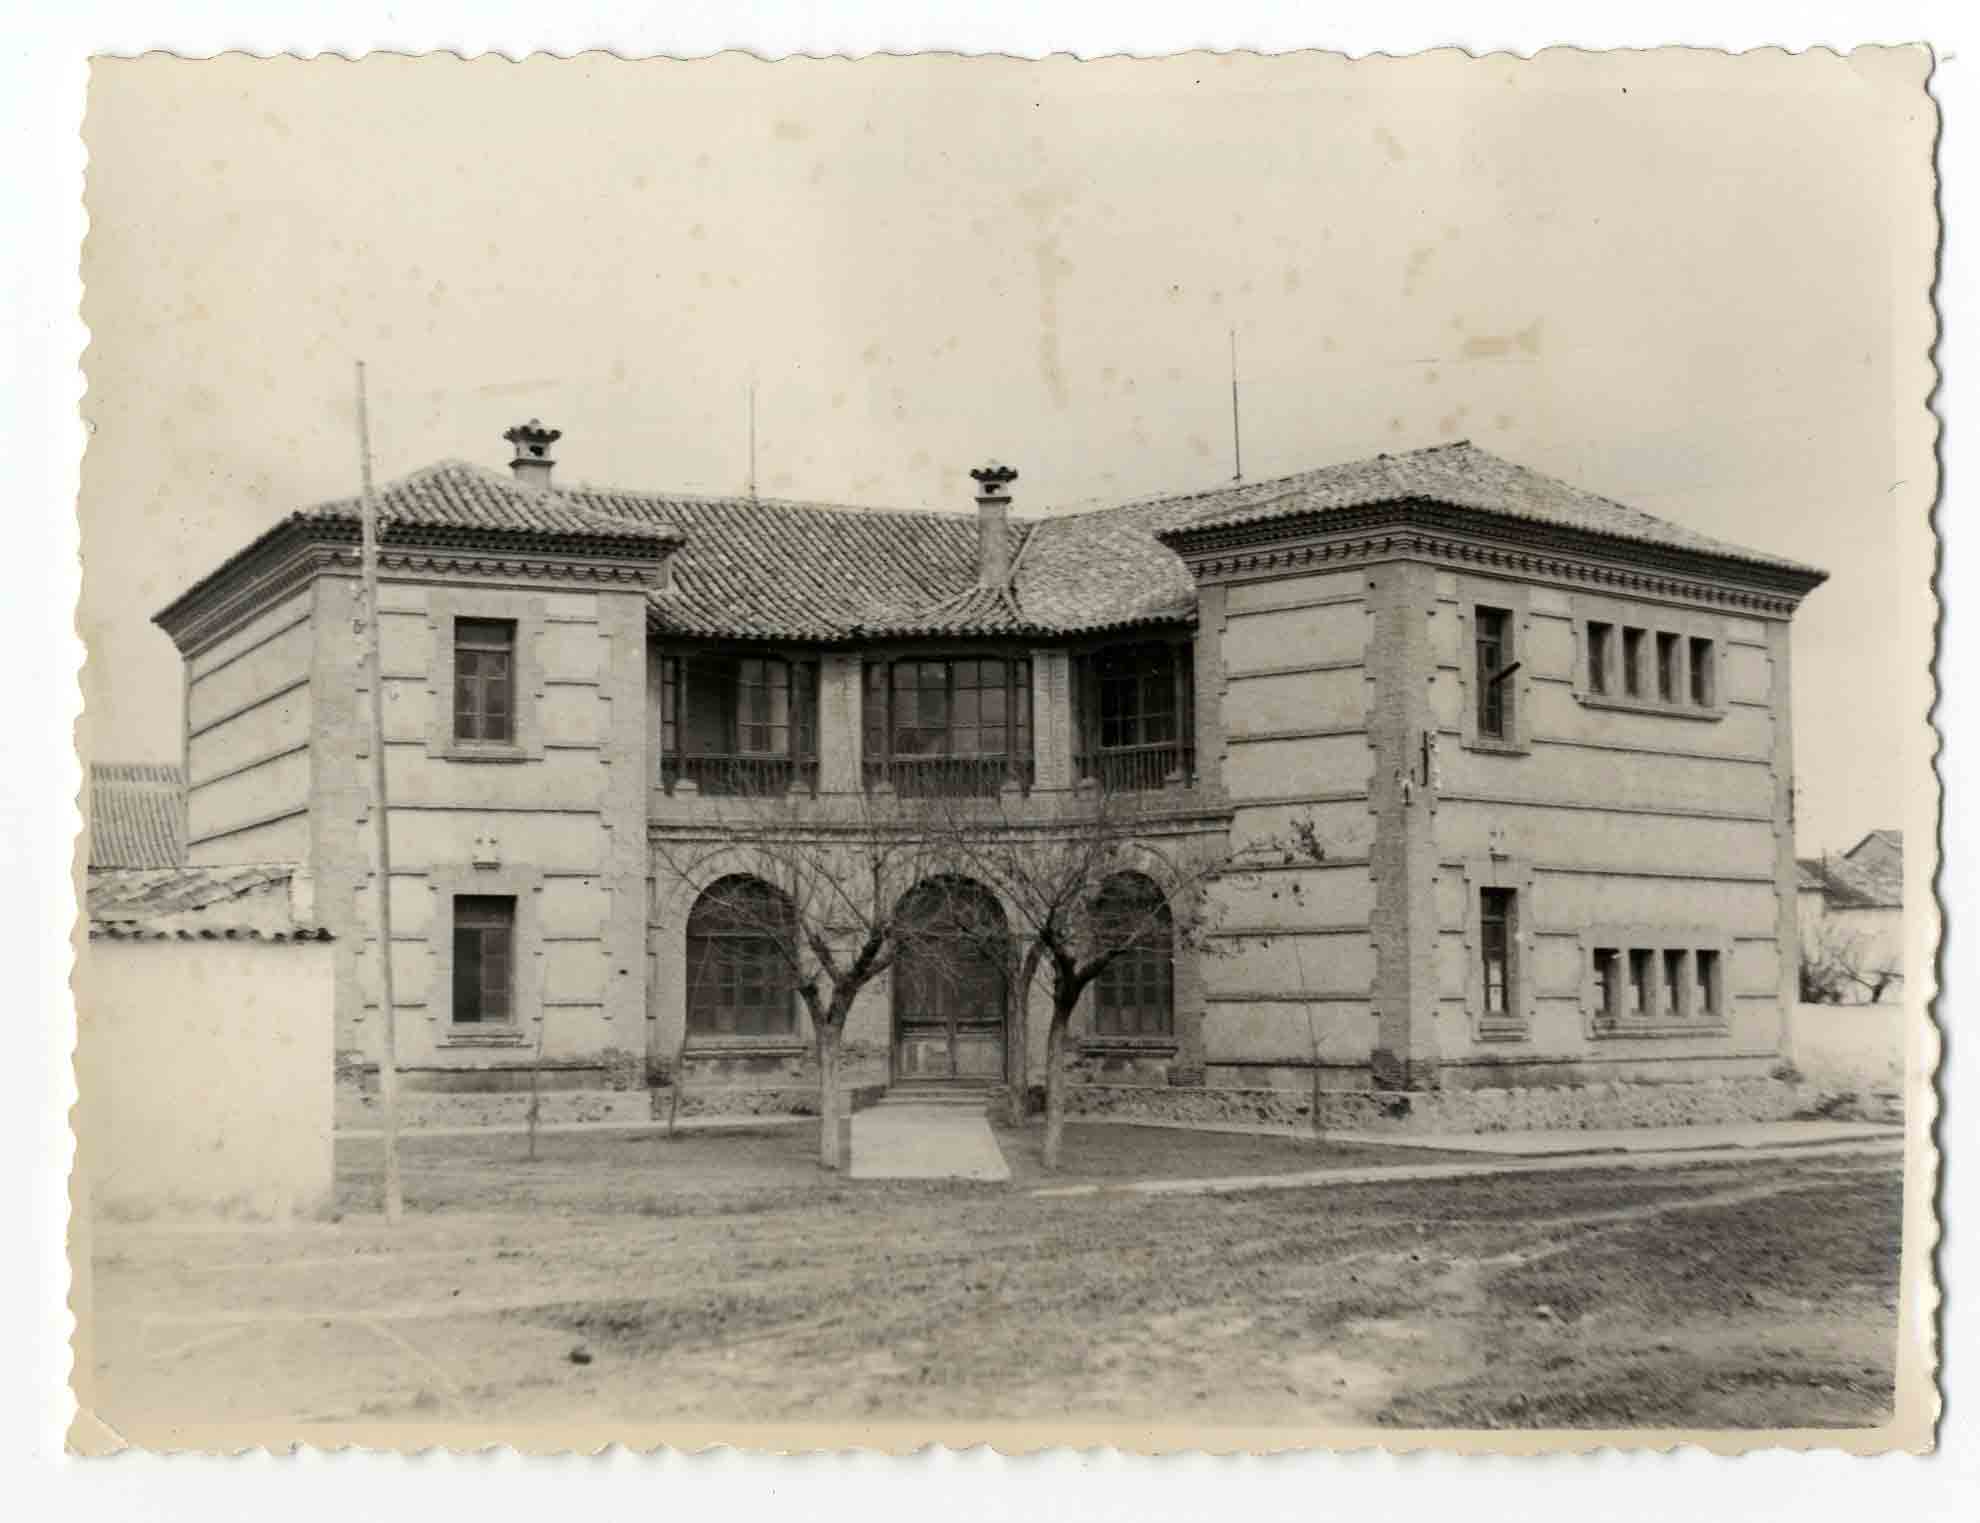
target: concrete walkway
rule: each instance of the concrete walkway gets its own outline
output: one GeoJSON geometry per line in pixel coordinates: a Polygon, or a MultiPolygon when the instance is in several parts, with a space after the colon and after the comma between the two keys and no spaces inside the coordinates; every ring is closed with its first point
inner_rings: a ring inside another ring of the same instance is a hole
{"type": "Polygon", "coordinates": [[[963,1179],[1006,1183],[1012,1176],[981,1106],[937,1103],[917,1104],[888,1102],[854,1113],[851,1128],[851,1177],[857,1179],[963,1179]]]}
{"type": "MultiPolygon", "coordinates": [[[[1086,1184],[1032,1189],[1029,1194],[1038,1198],[1072,1198],[1102,1195],[1200,1195],[1364,1184],[1446,1180],[1512,1174],[1628,1169],[1644,1171],[1703,1163],[1729,1164],[1736,1160],[1725,1147],[1709,1147],[1672,1151],[1612,1152],[1530,1157],[1498,1156],[1473,1163],[1399,1164],[1311,1170],[1282,1174],[1139,1181],[1113,1185],[1086,1184]]],[[[1874,1137],[1737,1150],[1737,1161],[1885,1154],[1895,1158],[1903,1156],[1901,1136],[1874,1137]]]]}
{"type": "Polygon", "coordinates": [[[1856,1122],[1787,1121],[1779,1122],[1589,1130],[1533,1130],[1490,1133],[1397,1135],[1383,1133],[1329,1132],[1328,1141],[1515,1157],[1536,1157],[1627,1153],[1686,1152],[1716,1149],[1766,1149],[1903,1137],[1902,1126],[1856,1122]]]}

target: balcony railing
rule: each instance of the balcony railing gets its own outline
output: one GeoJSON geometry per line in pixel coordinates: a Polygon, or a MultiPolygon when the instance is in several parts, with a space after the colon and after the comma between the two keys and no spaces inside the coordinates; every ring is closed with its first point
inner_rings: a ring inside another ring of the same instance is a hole
{"type": "Polygon", "coordinates": [[[1104,792],[1133,792],[1158,791],[1168,786],[1186,784],[1193,778],[1194,746],[1173,742],[1150,745],[1099,749],[1075,755],[1075,781],[1095,781],[1104,792]]]}
{"type": "Polygon", "coordinates": [[[693,781],[700,793],[713,796],[748,797],[780,797],[790,793],[813,794],[817,786],[817,759],[743,754],[697,754],[665,758],[662,768],[662,786],[671,794],[681,780],[693,781]]]}
{"type": "Polygon", "coordinates": [[[997,797],[1008,780],[1028,791],[1034,779],[1034,766],[1029,756],[1015,761],[1002,756],[950,757],[938,756],[896,759],[865,764],[865,778],[868,789],[888,784],[900,797],[997,797]]]}

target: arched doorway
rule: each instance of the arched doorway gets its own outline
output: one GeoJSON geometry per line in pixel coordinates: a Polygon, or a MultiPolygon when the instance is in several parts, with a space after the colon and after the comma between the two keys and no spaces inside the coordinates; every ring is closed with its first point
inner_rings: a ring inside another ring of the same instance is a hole
{"type": "Polygon", "coordinates": [[[1004,1078],[1010,943],[1005,917],[994,896],[980,884],[958,877],[939,877],[916,886],[904,899],[898,919],[902,940],[894,971],[894,1038],[892,1071],[896,1081],[994,1083],[1004,1078]]]}

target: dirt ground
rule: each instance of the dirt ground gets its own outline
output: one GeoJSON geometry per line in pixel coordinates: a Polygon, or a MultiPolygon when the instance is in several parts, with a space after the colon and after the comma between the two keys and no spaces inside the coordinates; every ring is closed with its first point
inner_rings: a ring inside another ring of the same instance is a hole
{"type": "MultiPolygon", "coordinates": [[[[99,1227],[93,1269],[99,1409],[114,1429],[168,1443],[170,1420],[295,1427],[363,1420],[488,1423],[1072,1419],[1216,1424],[1601,1427],[1861,1426],[1885,1420],[1893,1392],[1901,1190],[1895,1155],[1754,1159],[1645,1171],[1617,1169],[1197,1196],[1037,1198],[1029,1139],[1003,1139],[1018,1177],[1013,1185],[853,1181],[816,1170],[811,1125],[736,1135],[545,1138],[538,1162],[523,1162],[521,1138],[424,1139],[408,1146],[408,1219],[389,1229],[375,1215],[376,1144],[341,1146],[343,1218],[309,1225],[111,1223],[99,1227]]],[[[1064,1181],[1272,1172],[1398,1161],[1395,1151],[1121,1127],[1073,1126],[1064,1181]]]]}

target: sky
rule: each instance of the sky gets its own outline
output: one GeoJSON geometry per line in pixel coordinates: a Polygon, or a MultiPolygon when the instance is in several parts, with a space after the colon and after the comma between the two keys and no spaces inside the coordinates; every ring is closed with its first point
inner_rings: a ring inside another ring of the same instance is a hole
{"type": "Polygon", "coordinates": [[[1918,54],[1552,54],[1537,59],[1191,56],[1152,63],[875,58],[859,62],[369,59],[105,60],[94,65],[88,114],[83,523],[86,750],[101,760],[178,759],[181,672],[151,614],[293,507],[356,490],[354,362],[366,362],[375,467],[384,481],[445,457],[504,465],[503,430],[531,416],[561,429],[559,479],[653,490],[738,492],[749,477],[747,396],[756,388],[758,485],[765,495],[973,511],[968,469],[992,457],[1018,466],[1019,513],[1223,484],[1232,474],[1229,353],[1236,334],[1247,479],[1460,439],[1720,538],[1831,570],[1794,620],[1794,699],[1801,850],[1841,849],[1898,816],[1929,773],[1931,421],[1932,119],[1918,54]]]}

